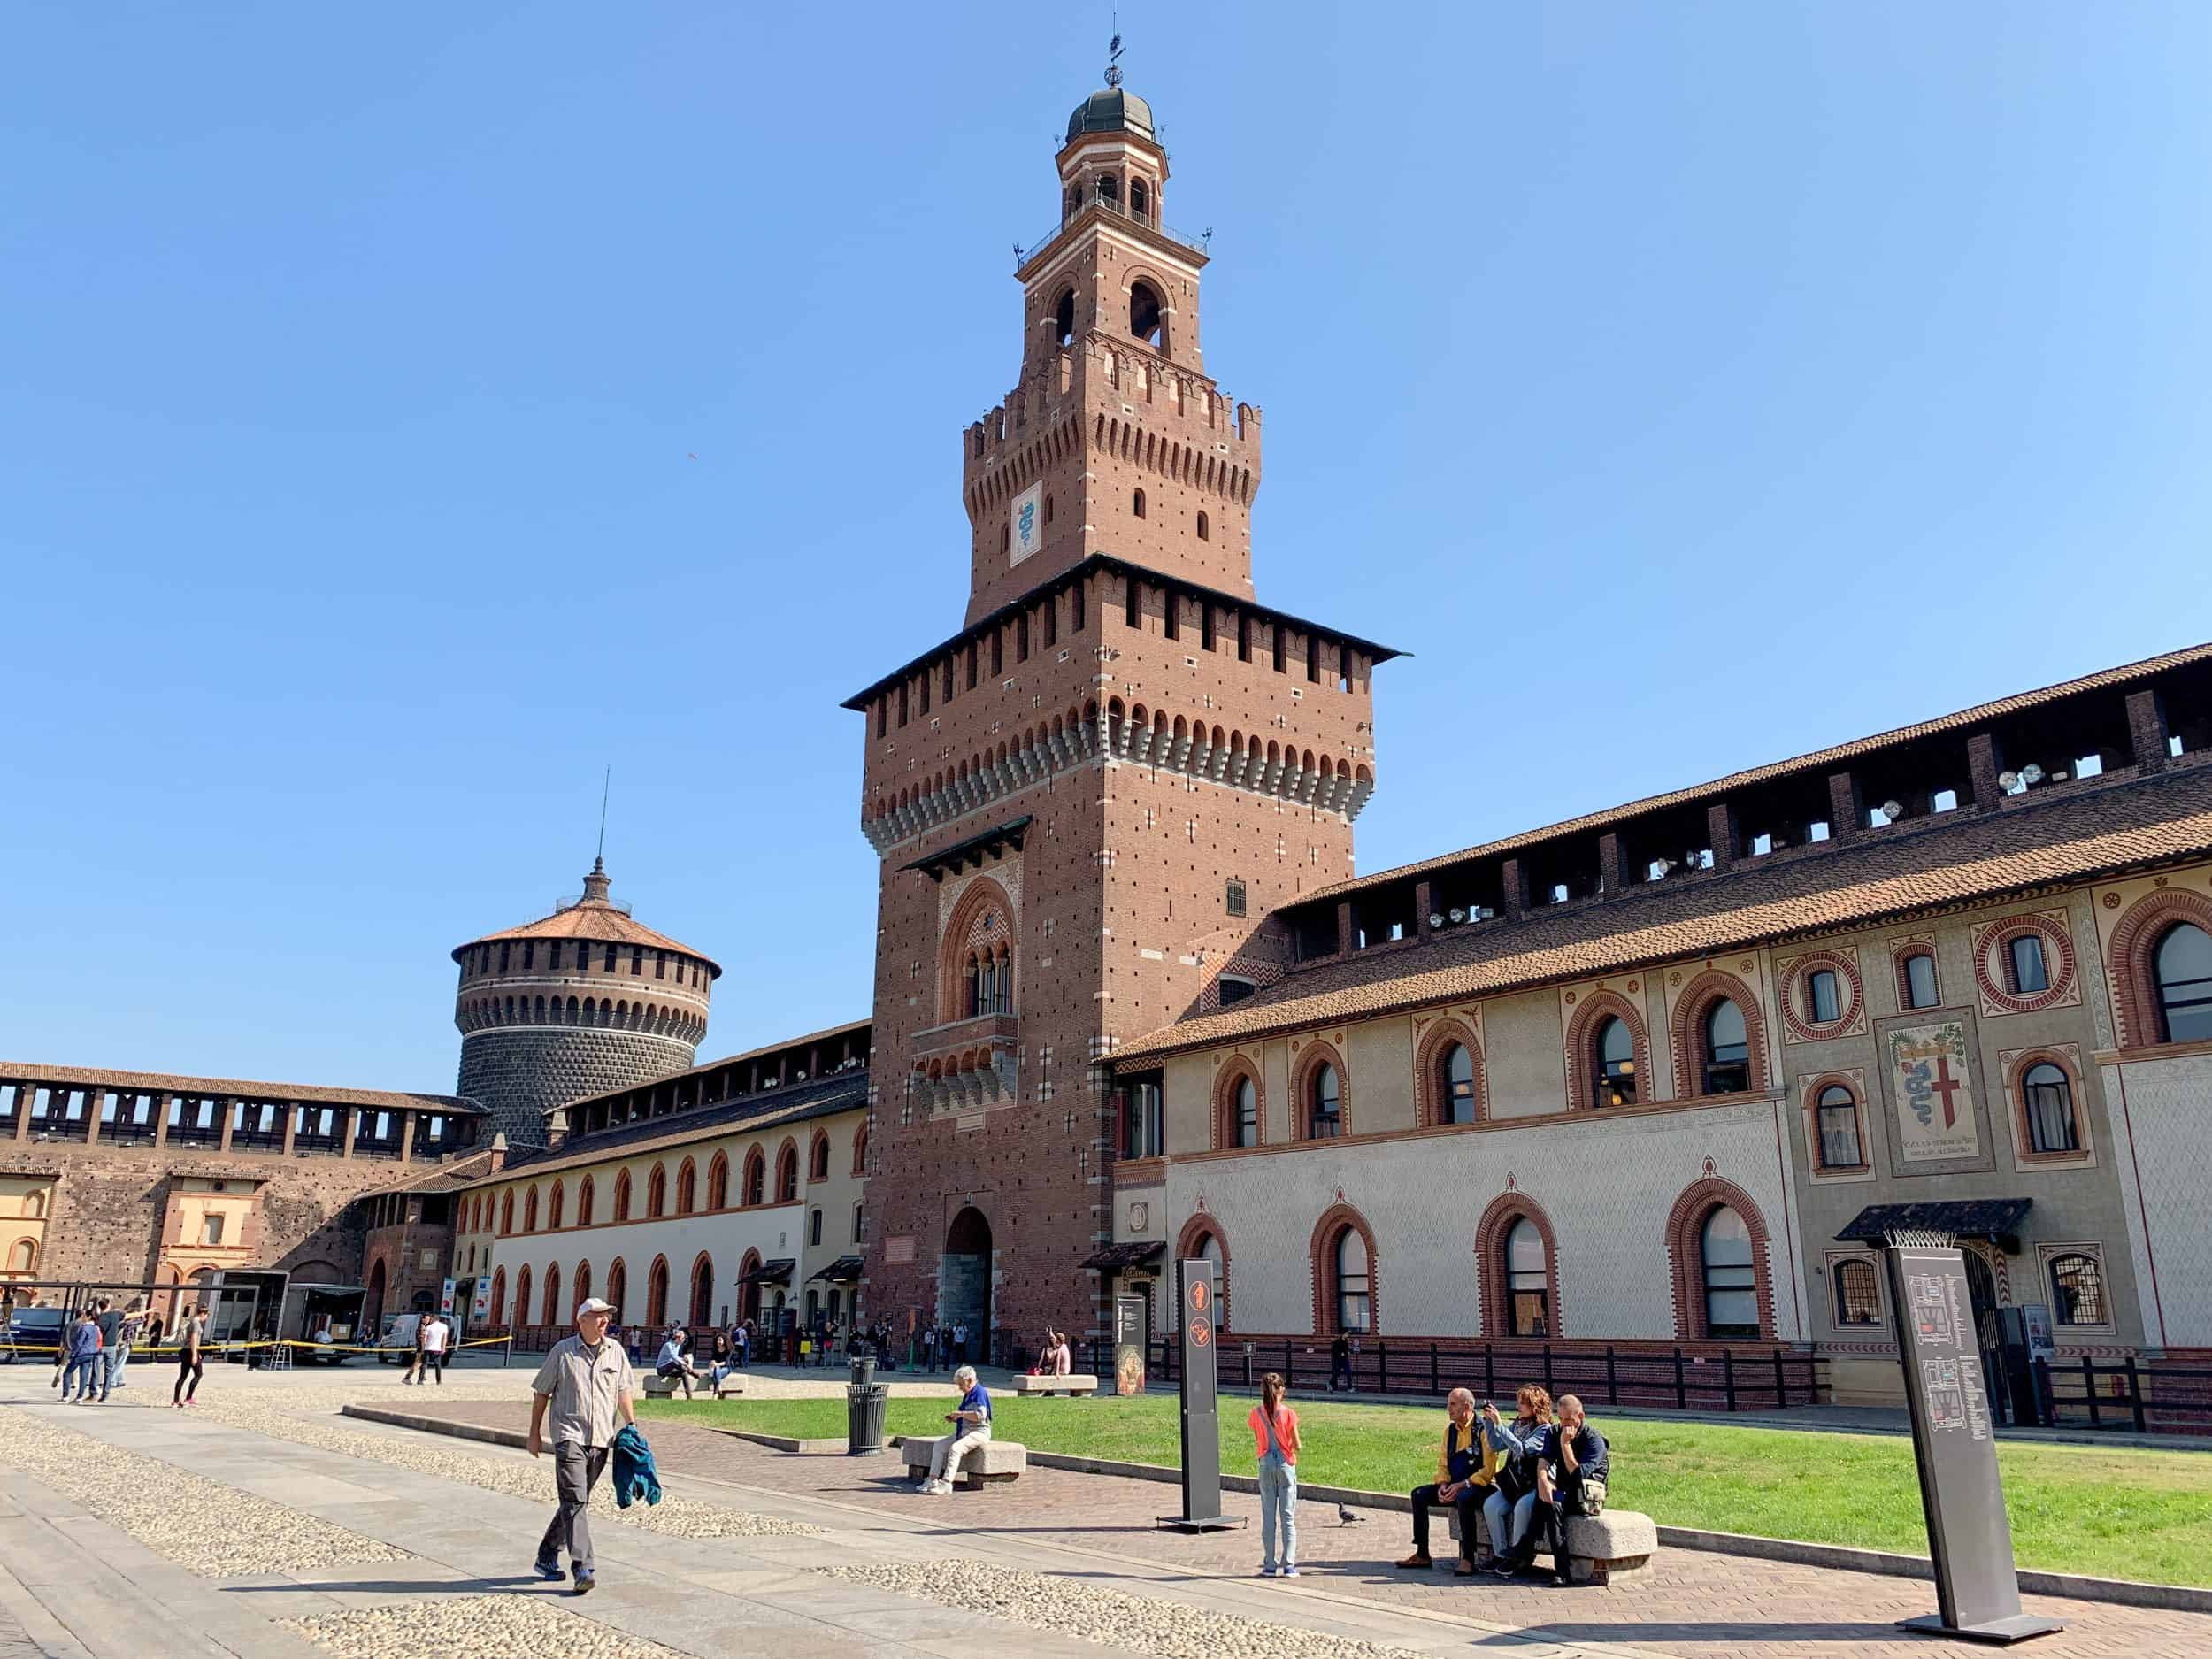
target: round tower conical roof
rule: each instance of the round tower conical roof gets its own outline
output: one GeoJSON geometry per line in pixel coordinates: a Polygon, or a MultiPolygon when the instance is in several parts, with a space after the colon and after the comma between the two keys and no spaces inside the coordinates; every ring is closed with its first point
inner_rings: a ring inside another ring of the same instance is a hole
{"type": "Polygon", "coordinates": [[[595,860],[592,872],[585,878],[583,896],[559,907],[553,913],[521,926],[481,935],[456,948],[450,954],[456,962],[477,945],[510,941],[579,939],[657,949],[680,953],[702,962],[712,978],[719,978],[721,967],[701,951],[639,923],[609,897],[611,879],[604,873],[603,862],[595,860]]]}
{"type": "Polygon", "coordinates": [[[1146,100],[1118,86],[1093,92],[1071,112],[1066,130],[1069,142],[1087,134],[1129,132],[1156,142],[1151,111],[1146,100]]]}

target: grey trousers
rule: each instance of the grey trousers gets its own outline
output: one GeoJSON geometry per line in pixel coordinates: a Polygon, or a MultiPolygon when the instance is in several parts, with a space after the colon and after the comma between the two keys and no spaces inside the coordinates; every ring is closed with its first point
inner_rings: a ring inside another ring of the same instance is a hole
{"type": "Polygon", "coordinates": [[[538,1561],[556,1567],[565,1547],[577,1573],[588,1575],[595,1571],[588,1516],[588,1497],[606,1468],[611,1448],[568,1442],[553,1447],[559,1507],[539,1546],[538,1561]]]}

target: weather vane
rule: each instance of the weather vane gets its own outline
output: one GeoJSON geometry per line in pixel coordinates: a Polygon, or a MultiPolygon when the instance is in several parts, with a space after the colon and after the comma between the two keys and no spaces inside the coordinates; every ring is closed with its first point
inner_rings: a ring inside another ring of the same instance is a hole
{"type": "Polygon", "coordinates": [[[1122,39],[1118,32],[1118,10],[1113,14],[1113,32],[1110,43],[1109,64],[1105,72],[1105,83],[1110,88],[1118,88],[1123,79],[1123,73],[1118,64],[1123,53],[1122,39]]]}

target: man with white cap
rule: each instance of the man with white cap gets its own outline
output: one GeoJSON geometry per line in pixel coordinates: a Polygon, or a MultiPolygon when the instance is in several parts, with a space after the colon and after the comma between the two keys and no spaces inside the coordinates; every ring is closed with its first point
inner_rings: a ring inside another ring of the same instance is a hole
{"type": "Polygon", "coordinates": [[[588,1496],[605,1469],[620,1424],[634,1425],[633,1371],[626,1350],[608,1335],[612,1304],[595,1297],[584,1300],[575,1311],[576,1333],[555,1344],[534,1380],[532,1413],[526,1445],[533,1457],[541,1455],[549,1417],[560,1505],[539,1547],[535,1568],[541,1578],[557,1580],[563,1577],[559,1556],[565,1547],[570,1555],[576,1594],[587,1594],[595,1584],[595,1565],[588,1517],[588,1496]]]}

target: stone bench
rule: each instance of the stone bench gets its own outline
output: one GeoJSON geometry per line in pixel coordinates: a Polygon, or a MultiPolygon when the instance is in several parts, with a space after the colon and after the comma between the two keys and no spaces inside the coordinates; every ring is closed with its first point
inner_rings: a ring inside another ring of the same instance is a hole
{"type": "MultiPolygon", "coordinates": [[[[1565,1521],[1570,1576],[1576,1581],[1606,1584],[1612,1573],[1632,1574],[1645,1569],[1658,1548],[1655,1523],[1643,1513],[1609,1509],[1598,1517],[1569,1516],[1565,1521]]],[[[1432,1508],[1432,1515],[1448,1516],[1451,1537],[1460,1539],[1457,1506],[1441,1505],[1432,1508]]],[[[1487,1525],[1479,1524],[1478,1560],[1489,1554],[1487,1525]]]]}
{"type": "MultiPolygon", "coordinates": [[[[1026,1448],[1023,1444],[994,1439],[969,1450],[956,1471],[949,1471],[948,1478],[978,1490],[986,1482],[1009,1481],[1019,1477],[1026,1469],[1026,1448]]],[[[931,1464],[935,1441],[932,1437],[904,1436],[900,1445],[909,1479],[918,1479],[926,1476],[931,1464]]]]}
{"type": "Polygon", "coordinates": [[[1014,1378],[1014,1394],[1018,1396],[1046,1396],[1059,1394],[1074,1397],[1096,1394],[1100,1382],[1095,1375],[1071,1374],[1064,1376],[1039,1375],[1024,1375],[1014,1378]]]}
{"type": "MultiPolygon", "coordinates": [[[[648,1372],[643,1375],[643,1391],[648,1399],[669,1399],[678,1397],[680,1393],[679,1383],[657,1372],[648,1372]]],[[[743,1396],[747,1379],[742,1372],[733,1372],[712,1388],[712,1397],[718,1399],[730,1395],[743,1396]]],[[[693,1380],[694,1397],[709,1386],[704,1374],[693,1380]]]]}

